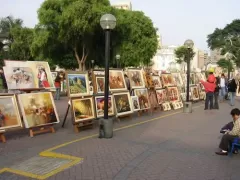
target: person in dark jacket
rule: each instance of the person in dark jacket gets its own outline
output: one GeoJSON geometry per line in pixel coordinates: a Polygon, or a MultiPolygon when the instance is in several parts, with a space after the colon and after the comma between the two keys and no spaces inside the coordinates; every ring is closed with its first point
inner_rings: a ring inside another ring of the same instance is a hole
{"type": "Polygon", "coordinates": [[[220,86],[220,78],[218,77],[216,77],[216,87],[214,93],[214,109],[219,109],[219,105],[218,101],[220,86]]]}
{"type": "Polygon", "coordinates": [[[228,91],[230,99],[230,105],[233,106],[235,105],[235,100],[237,85],[235,80],[233,77],[232,81],[231,79],[228,85],[228,91]]]}

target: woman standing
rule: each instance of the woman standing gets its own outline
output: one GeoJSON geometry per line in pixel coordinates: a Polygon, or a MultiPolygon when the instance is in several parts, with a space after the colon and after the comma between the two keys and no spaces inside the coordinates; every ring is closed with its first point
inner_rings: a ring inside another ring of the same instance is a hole
{"type": "Polygon", "coordinates": [[[55,79],[55,85],[56,91],[55,96],[55,100],[60,100],[60,96],[61,86],[61,78],[59,73],[58,73],[55,79]]]}
{"type": "Polygon", "coordinates": [[[45,88],[49,88],[50,86],[48,81],[47,74],[44,68],[42,68],[41,71],[40,81],[41,81],[43,87],[45,88]]]}
{"type": "Polygon", "coordinates": [[[235,100],[237,85],[235,80],[233,77],[232,81],[231,79],[228,85],[228,90],[230,98],[230,105],[233,106],[235,105],[235,100]]]}

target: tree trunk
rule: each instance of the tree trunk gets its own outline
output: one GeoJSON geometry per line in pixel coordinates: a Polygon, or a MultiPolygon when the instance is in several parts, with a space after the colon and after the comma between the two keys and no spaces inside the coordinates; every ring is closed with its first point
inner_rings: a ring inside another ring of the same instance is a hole
{"type": "Polygon", "coordinates": [[[86,69],[85,63],[88,56],[88,51],[85,55],[85,51],[86,49],[84,45],[83,46],[82,52],[82,56],[80,59],[76,45],[74,48],[75,57],[78,63],[79,67],[79,71],[85,71],[86,69]]]}

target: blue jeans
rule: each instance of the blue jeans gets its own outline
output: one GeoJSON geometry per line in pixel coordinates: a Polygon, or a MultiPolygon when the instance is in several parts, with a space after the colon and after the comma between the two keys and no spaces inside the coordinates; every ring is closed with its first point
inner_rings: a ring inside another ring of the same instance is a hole
{"type": "Polygon", "coordinates": [[[60,98],[60,91],[61,91],[60,87],[58,88],[56,88],[55,96],[55,100],[59,100],[60,98]]]}
{"type": "Polygon", "coordinates": [[[226,87],[221,87],[220,92],[219,96],[220,94],[220,100],[223,100],[226,94],[226,87]]]}
{"type": "Polygon", "coordinates": [[[236,92],[229,92],[230,100],[230,105],[233,106],[235,105],[235,100],[236,92]]]}

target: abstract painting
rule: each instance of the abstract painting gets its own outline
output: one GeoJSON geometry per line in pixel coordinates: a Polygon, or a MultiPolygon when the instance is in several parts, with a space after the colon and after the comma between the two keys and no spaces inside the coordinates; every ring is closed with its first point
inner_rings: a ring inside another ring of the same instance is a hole
{"type": "Polygon", "coordinates": [[[17,103],[16,98],[15,96],[0,96],[0,130],[4,130],[9,128],[22,127],[21,119],[20,116],[17,103]]]}
{"type": "Polygon", "coordinates": [[[134,92],[135,96],[137,96],[139,101],[141,111],[142,110],[151,108],[150,107],[150,103],[148,94],[148,90],[145,88],[143,89],[135,89],[134,92]]]}
{"type": "Polygon", "coordinates": [[[76,97],[89,95],[89,85],[88,74],[86,73],[68,72],[67,75],[67,81],[68,93],[69,97],[76,97]]]}
{"type": "Polygon", "coordinates": [[[167,91],[166,89],[158,89],[157,91],[156,89],[157,99],[159,104],[161,104],[167,101],[168,100],[167,91]]]}
{"type": "Polygon", "coordinates": [[[135,111],[139,111],[140,110],[140,106],[139,101],[137,96],[131,96],[131,98],[134,112],[135,111]]]}
{"type": "Polygon", "coordinates": [[[74,123],[81,122],[86,120],[90,120],[95,118],[95,114],[93,102],[93,98],[91,97],[87,98],[85,98],[79,99],[81,98],[72,99],[72,107],[74,118],[74,123]]]}
{"type": "Polygon", "coordinates": [[[116,109],[117,116],[120,116],[129,114],[133,112],[131,103],[130,103],[131,101],[129,92],[125,92],[121,93],[116,93],[112,96],[114,96],[115,109],[116,109]]]}
{"type": "Polygon", "coordinates": [[[38,126],[42,126],[50,124],[59,123],[59,119],[58,116],[51,92],[42,92],[40,93],[21,94],[17,96],[20,104],[20,107],[22,112],[25,125],[26,128],[30,128],[38,126]]]}
{"type": "Polygon", "coordinates": [[[142,70],[136,69],[128,69],[127,72],[128,77],[130,81],[131,87],[132,89],[141,88],[145,88],[144,80],[143,75],[143,74],[142,70]]]}
{"type": "MultiPolygon", "coordinates": [[[[103,117],[104,115],[104,98],[105,100],[104,96],[98,96],[94,98],[96,99],[95,100],[96,110],[97,118],[103,117]]],[[[114,114],[113,101],[113,97],[111,96],[109,96],[108,101],[108,114],[109,116],[113,116],[114,114]]]]}
{"type": "Polygon", "coordinates": [[[123,72],[122,70],[110,70],[109,73],[109,85],[110,91],[116,91],[123,90],[127,90],[127,89],[124,77],[123,72]]]}
{"type": "Polygon", "coordinates": [[[174,78],[173,78],[172,74],[161,74],[161,76],[162,82],[164,87],[174,86],[175,84],[174,78]]]}

